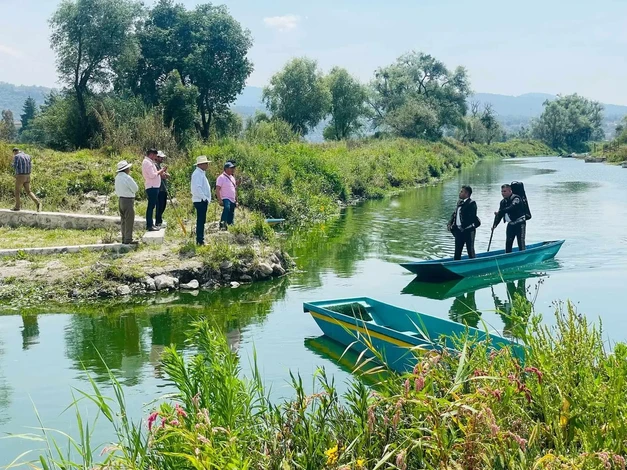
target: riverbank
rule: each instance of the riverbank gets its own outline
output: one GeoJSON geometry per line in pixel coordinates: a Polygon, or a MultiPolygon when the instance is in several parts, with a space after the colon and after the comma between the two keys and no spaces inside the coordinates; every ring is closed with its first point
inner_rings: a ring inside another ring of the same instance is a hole
{"type": "MultiPolygon", "coordinates": [[[[298,143],[276,146],[253,145],[239,141],[224,141],[217,145],[200,147],[185,155],[172,156],[167,162],[172,176],[169,182],[173,200],[166,212],[166,244],[160,247],[141,246],[139,250],[120,254],[86,252],[53,256],[27,256],[19,254],[13,258],[0,260],[4,268],[0,273],[0,303],[11,306],[30,305],[45,301],[59,303],[100,298],[110,298],[157,291],[162,284],[169,290],[196,280],[199,287],[210,288],[282,276],[294,266],[276,234],[264,221],[265,217],[283,217],[293,226],[313,224],[335,216],[342,206],[361,200],[379,198],[396,191],[435,181],[453,174],[459,169],[473,164],[480,158],[499,158],[503,156],[545,154],[551,150],[534,142],[513,141],[489,146],[479,145],[465,146],[453,140],[444,140],[436,143],[406,140],[368,141],[317,145],[298,143]],[[207,154],[213,162],[207,173],[217,175],[224,160],[233,159],[239,164],[240,202],[244,209],[237,212],[235,227],[227,234],[216,231],[220,210],[216,203],[210,206],[208,217],[208,246],[197,250],[192,239],[194,216],[187,186],[195,155],[207,154]],[[165,283],[155,281],[160,276],[169,277],[165,283]],[[184,235],[180,227],[181,221],[189,234],[184,235]]],[[[26,147],[33,156],[33,189],[43,201],[46,210],[93,213],[116,214],[117,201],[112,192],[115,162],[122,157],[135,163],[132,174],[139,182],[141,157],[130,153],[112,157],[103,151],[85,151],[62,153],[26,147]]],[[[68,245],[83,244],[84,240],[114,240],[118,234],[93,232],[78,234],[73,231],[52,231],[33,229],[1,229],[11,248],[50,246],[51,242],[68,245]]],[[[8,208],[12,204],[11,175],[5,170],[1,175],[0,205],[8,208]]],[[[145,211],[145,198],[140,192],[135,212],[140,215],[145,211]]],[[[8,161],[6,156],[0,163],[6,170],[8,161]]],[[[10,146],[3,147],[5,156],[10,146]]]]}

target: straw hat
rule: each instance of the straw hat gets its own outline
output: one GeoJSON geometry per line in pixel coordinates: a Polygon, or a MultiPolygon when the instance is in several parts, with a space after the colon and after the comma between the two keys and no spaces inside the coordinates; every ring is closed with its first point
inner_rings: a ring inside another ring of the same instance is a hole
{"type": "Polygon", "coordinates": [[[166,158],[166,154],[162,151],[158,151],[157,153],[157,157],[164,158],[166,158]]]}
{"type": "Polygon", "coordinates": [[[121,160],[117,165],[117,171],[118,173],[123,171],[131,167],[133,163],[129,163],[125,160],[121,160]]]}
{"type": "Polygon", "coordinates": [[[210,162],[206,156],[202,155],[202,156],[197,157],[196,164],[197,166],[201,164],[210,163],[210,162]]]}

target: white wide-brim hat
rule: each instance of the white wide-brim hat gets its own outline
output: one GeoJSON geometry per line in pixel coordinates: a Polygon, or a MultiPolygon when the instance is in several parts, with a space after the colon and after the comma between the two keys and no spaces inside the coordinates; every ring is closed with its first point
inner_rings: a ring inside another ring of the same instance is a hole
{"type": "Polygon", "coordinates": [[[117,172],[120,172],[125,170],[131,167],[133,163],[129,163],[125,160],[121,160],[117,165],[117,172]]]}
{"type": "Polygon", "coordinates": [[[197,157],[196,164],[197,165],[208,163],[210,163],[210,162],[206,156],[202,155],[202,156],[197,157]]]}

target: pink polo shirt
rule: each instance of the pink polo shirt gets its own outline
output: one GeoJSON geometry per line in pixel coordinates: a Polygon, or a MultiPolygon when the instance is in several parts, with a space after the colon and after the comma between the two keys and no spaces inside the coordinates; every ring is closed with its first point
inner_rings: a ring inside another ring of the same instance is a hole
{"type": "Polygon", "coordinates": [[[220,196],[222,200],[227,199],[232,202],[236,202],[236,182],[234,177],[223,172],[216,180],[216,186],[221,188],[220,191],[220,196]]]}
{"type": "Polygon", "coordinates": [[[142,163],[142,173],[145,183],[145,189],[155,188],[159,188],[161,185],[161,177],[158,173],[155,163],[147,157],[145,157],[142,163]]]}

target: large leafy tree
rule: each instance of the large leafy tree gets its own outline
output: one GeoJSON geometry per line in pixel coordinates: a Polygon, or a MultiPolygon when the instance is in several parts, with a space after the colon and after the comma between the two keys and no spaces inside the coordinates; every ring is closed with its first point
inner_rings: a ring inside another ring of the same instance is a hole
{"type": "Polygon", "coordinates": [[[363,125],[363,118],[367,115],[369,110],[366,104],[367,93],[365,87],[349,74],[345,68],[334,67],[326,78],[328,88],[331,94],[331,105],[330,109],[331,121],[324,131],[324,137],[328,140],[339,140],[346,139],[357,132],[363,125]]]}
{"type": "Polygon", "coordinates": [[[37,112],[37,108],[35,100],[31,97],[28,97],[25,102],[23,108],[23,113],[21,116],[21,123],[20,134],[21,134],[28,129],[31,123],[36,116],[37,112]]]}
{"type": "Polygon", "coordinates": [[[92,131],[88,117],[88,95],[95,87],[106,88],[110,83],[115,68],[136,52],[133,29],[141,9],[138,3],[131,0],[62,0],[50,21],[52,30],[51,45],[57,56],[57,69],[61,80],[70,87],[75,96],[79,114],[80,126],[76,146],[87,146],[92,131]]]}
{"type": "Polygon", "coordinates": [[[185,86],[182,82],[178,71],[174,70],[169,75],[161,91],[161,101],[163,105],[164,113],[164,120],[166,125],[173,128],[176,138],[179,143],[185,142],[190,137],[195,128],[196,109],[196,105],[198,97],[198,89],[194,86],[185,86]]]}
{"type": "Polygon", "coordinates": [[[466,70],[462,67],[458,67],[452,72],[440,61],[428,54],[411,52],[400,57],[394,64],[377,70],[372,85],[371,105],[375,113],[374,125],[401,136],[416,138],[437,138],[441,136],[443,128],[447,126],[454,127],[460,125],[467,111],[467,99],[471,90],[466,70]]]}
{"type": "Polygon", "coordinates": [[[323,119],[328,114],[331,103],[331,95],[322,73],[318,69],[316,61],[305,58],[295,58],[288,62],[285,67],[271,78],[270,83],[263,91],[263,100],[270,111],[274,116],[285,121],[291,125],[293,131],[301,135],[305,135],[323,119]]]}
{"type": "Polygon", "coordinates": [[[204,139],[209,137],[212,122],[217,115],[224,115],[229,106],[243,89],[246,81],[253,69],[247,55],[252,43],[250,32],[242,27],[229,13],[227,7],[208,4],[200,5],[190,12],[183,5],[174,4],[172,0],[160,0],[149,13],[138,34],[141,52],[136,68],[128,73],[123,82],[130,83],[132,89],[151,104],[158,104],[162,96],[161,89],[171,71],[177,71],[182,85],[188,87],[193,86],[197,92],[196,108],[201,117],[197,128],[204,139]]]}
{"type": "Polygon", "coordinates": [[[555,100],[545,102],[543,114],[533,123],[532,132],[533,136],[556,149],[562,148],[570,150],[584,150],[588,141],[600,140],[604,138],[604,132],[602,128],[603,114],[603,107],[600,103],[587,99],[576,94],[564,96],[560,96],[555,100]]]}

